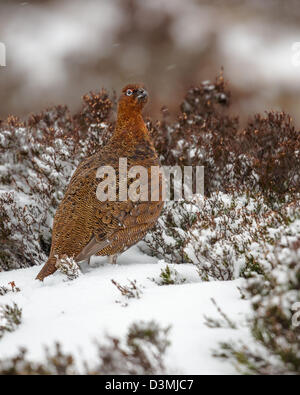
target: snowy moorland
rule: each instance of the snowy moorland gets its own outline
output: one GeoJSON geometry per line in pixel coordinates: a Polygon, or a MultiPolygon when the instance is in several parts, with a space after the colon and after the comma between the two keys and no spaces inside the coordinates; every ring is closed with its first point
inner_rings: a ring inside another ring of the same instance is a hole
{"type": "Polygon", "coordinates": [[[206,81],[187,92],[175,122],[164,118],[159,122],[146,121],[163,165],[205,165],[205,196],[198,196],[192,201],[167,202],[158,223],[142,242],[130,249],[119,258],[117,265],[110,265],[105,258],[94,258],[90,265],[75,266],[67,259],[61,270],[41,283],[33,280],[49,254],[53,217],[72,174],[82,159],[106,143],[114,127],[115,98],[103,91],[84,96],[82,110],[73,116],[66,107],[56,107],[22,121],[12,117],[0,125],[0,373],[23,374],[121,373],[142,374],[156,373],[217,374],[251,373],[258,374],[300,374],[300,327],[299,323],[300,281],[300,137],[289,116],[283,113],[269,113],[252,117],[245,128],[240,127],[238,118],[229,114],[230,94],[221,74],[214,84],[206,81]]]}
{"type": "Polygon", "coordinates": [[[92,367],[97,364],[98,354],[94,342],[106,343],[106,334],[124,340],[128,329],[132,323],[142,321],[146,322],[155,321],[163,327],[171,326],[168,336],[170,344],[165,357],[165,364],[168,373],[205,374],[223,373],[228,375],[236,372],[230,363],[214,359],[211,354],[213,348],[217,348],[219,342],[239,337],[248,342],[250,335],[244,318],[249,311],[249,302],[241,299],[238,289],[242,281],[202,283],[196,270],[192,265],[176,265],[176,269],[185,281],[181,284],[160,286],[150,279],[160,279],[160,272],[166,265],[154,258],[149,257],[140,252],[137,247],[133,247],[120,258],[118,265],[113,266],[106,262],[105,258],[95,259],[92,263],[93,267],[83,267],[84,273],[74,281],[67,281],[62,273],[57,273],[51,278],[47,278],[42,285],[34,280],[39,268],[36,267],[1,273],[1,284],[7,284],[13,280],[21,292],[10,292],[1,297],[1,305],[16,303],[22,310],[22,323],[16,331],[7,334],[0,340],[1,348],[1,359],[14,356],[19,347],[24,347],[29,350],[28,356],[31,360],[40,361],[44,358],[44,346],[54,348],[55,341],[61,343],[64,351],[75,355],[80,368],[80,361],[87,361],[92,367]],[[211,298],[234,320],[238,321],[241,326],[238,331],[230,328],[212,329],[207,326],[205,316],[217,319],[221,318],[211,298]],[[130,280],[135,280],[140,292],[138,297],[127,298],[121,294],[111,281],[112,279],[124,286],[128,285],[130,280]]]}

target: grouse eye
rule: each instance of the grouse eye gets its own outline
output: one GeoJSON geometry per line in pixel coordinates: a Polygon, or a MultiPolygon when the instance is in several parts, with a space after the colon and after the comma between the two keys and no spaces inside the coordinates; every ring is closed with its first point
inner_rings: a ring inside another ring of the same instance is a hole
{"type": "Polygon", "coordinates": [[[131,96],[133,93],[134,92],[130,89],[127,89],[126,94],[127,96],[131,96]]]}

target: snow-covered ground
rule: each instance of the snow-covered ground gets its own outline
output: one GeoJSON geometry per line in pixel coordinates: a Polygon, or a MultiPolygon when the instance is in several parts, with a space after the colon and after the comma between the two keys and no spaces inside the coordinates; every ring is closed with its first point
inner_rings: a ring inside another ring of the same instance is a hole
{"type": "Polygon", "coordinates": [[[13,280],[22,291],[15,293],[10,292],[0,298],[0,304],[11,304],[15,302],[23,310],[23,321],[15,332],[5,334],[0,343],[0,358],[16,355],[20,346],[27,347],[30,359],[40,361],[44,356],[44,346],[52,346],[57,341],[62,343],[64,351],[70,351],[76,355],[79,367],[80,361],[85,360],[90,364],[96,363],[97,351],[94,341],[105,342],[105,334],[124,337],[130,324],[140,320],[148,321],[154,320],[162,326],[171,325],[170,337],[171,345],[168,350],[166,358],[167,373],[198,374],[236,374],[235,368],[229,363],[220,361],[212,356],[212,350],[218,348],[218,342],[239,338],[249,343],[250,337],[245,318],[250,312],[250,303],[242,299],[238,288],[243,280],[223,282],[202,282],[194,266],[189,264],[174,265],[177,271],[186,279],[185,283],[178,285],[158,286],[151,278],[159,278],[160,270],[165,267],[164,263],[142,253],[136,245],[119,257],[118,265],[110,265],[105,258],[94,258],[90,267],[83,265],[83,275],[73,281],[67,281],[63,274],[57,273],[41,283],[34,280],[40,268],[36,267],[0,273],[0,286],[5,286],[13,280]],[[205,325],[205,317],[221,318],[210,298],[215,299],[220,308],[233,320],[239,324],[239,329],[211,329],[205,325]],[[143,292],[140,299],[129,299],[127,308],[115,301],[124,301],[123,297],[112,283],[111,278],[123,285],[128,285],[128,280],[136,280],[143,292]]]}

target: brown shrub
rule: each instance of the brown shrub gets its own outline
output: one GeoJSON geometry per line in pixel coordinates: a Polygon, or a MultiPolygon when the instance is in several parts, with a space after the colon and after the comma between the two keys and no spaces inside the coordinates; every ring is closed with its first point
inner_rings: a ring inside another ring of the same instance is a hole
{"type": "MultiPolygon", "coordinates": [[[[0,254],[0,270],[27,266],[42,263],[48,254],[51,243],[51,231],[53,216],[63,196],[72,174],[82,159],[92,154],[107,142],[112,133],[114,125],[112,113],[116,106],[116,97],[109,98],[108,93],[103,90],[97,93],[91,92],[83,97],[83,108],[73,116],[66,106],[58,106],[44,111],[37,115],[32,115],[24,122],[12,116],[0,124],[0,238],[2,244],[0,254]]],[[[154,123],[149,120],[148,125],[163,165],[200,165],[205,167],[205,192],[208,197],[215,191],[250,190],[277,198],[288,192],[295,193],[300,190],[300,136],[293,126],[290,117],[283,113],[269,113],[264,117],[257,115],[250,121],[244,130],[239,130],[239,119],[229,114],[231,95],[221,73],[213,84],[206,81],[188,91],[180,107],[180,112],[175,122],[170,121],[164,108],[162,121],[154,123]]],[[[167,222],[163,225],[169,227],[167,222]]]]}
{"type": "MultiPolygon", "coordinates": [[[[264,117],[258,113],[248,124],[246,129],[241,133],[239,150],[249,158],[249,162],[254,172],[258,177],[258,183],[264,192],[274,192],[277,194],[281,194],[300,191],[300,133],[295,128],[289,115],[282,112],[268,112],[264,117]]],[[[249,183],[256,184],[257,178],[253,179],[249,179],[249,183]]]]}
{"type": "Polygon", "coordinates": [[[290,116],[282,112],[269,112],[264,116],[258,114],[251,119],[244,130],[239,130],[239,119],[228,112],[231,95],[221,73],[214,85],[204,81],[199,87],[190,88],[180,108],[180,113],[175,123],[168,122],[168,113],[165,108],[163,112],[164,117],[162,121],[155,124],[148,123],[163,165],[200,165],[205,167],[205,191],[207,195],[215,191],[223,191],[227,192],[232,189],[252,189],[271,195],[281,195],[288,192],[296,192],[300,190],[300,133],[294,127],[290,116]]]}

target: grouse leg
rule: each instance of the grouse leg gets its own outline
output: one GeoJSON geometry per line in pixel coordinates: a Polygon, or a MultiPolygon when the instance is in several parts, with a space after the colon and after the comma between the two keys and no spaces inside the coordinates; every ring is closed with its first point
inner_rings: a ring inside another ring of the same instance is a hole
{"type": "Polygon", "coordinates": [[[109,258],[109,263],[112,264],[116,264],[117,260],[118,254],[113,254],[115,255],[110,255],[109,258]]]}

